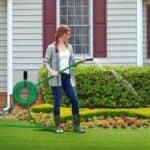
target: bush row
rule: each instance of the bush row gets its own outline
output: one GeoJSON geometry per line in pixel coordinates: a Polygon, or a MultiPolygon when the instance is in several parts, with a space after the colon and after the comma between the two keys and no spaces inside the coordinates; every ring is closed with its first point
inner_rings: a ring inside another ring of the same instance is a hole
{"type": "MultiPolygon", "coordinates": [[[[80,108],[80,115],[86,119],[87,119],[94,116],[106,116],[104,117],[112,116],[110,117],[119,116],[126,116],[135,117],[146,118],[150,118],[150,108],[115,108],[117,109],[109,108],[95,108],[91,109],[87,108],[80,108]]],[[[49,104],[42,104],[40,105],[31,107],[31,111],[35,113],[52,113],[53,109],[53,105],[49,104]]],[[[71,108],[65,107],[61,107],[60,110],[61,114],[61,118],[63,118],[65,120],[70,119],[72,117],[71,108]]]]}
{"type": "MultiPolygon", "coordinates": [[[[115,67],[111,66],[107,66],[85,65],[79,65],[78,67],[74,68],[76,81],[76,89],[78,94],[79,102],[80,107],[86,107],[90,108],[99,107],[111,108],[136,107],[141,107],[150,105],[150,67],[129,67],[119,66],[115,67]]],[[[44,97],[44,101],[47,103],[51,103],[53,102],[53,98],[51,93],[51,89],[49,87],[47,82],[45,82],[41,84],[42,93],[44,97]]],[[[42,80],[46,78],[47,76],[47,71],[43,66],[39,71],[39,79],[42,80]]],[[[62,105],[67,106],[71,105],[70,104],[68,100],[65,96],[63,96],[62,105]]]]}

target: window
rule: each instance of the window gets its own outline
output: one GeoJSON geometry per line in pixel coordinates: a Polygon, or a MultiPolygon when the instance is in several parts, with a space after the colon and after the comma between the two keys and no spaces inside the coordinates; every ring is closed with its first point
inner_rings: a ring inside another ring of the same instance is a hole
{"type": "Polygon", "coordinates": [[[92,9],[91,11],[92,5],[92,0],[58,0],[57,4],[58,8],[57,17],[57,24],[65,24],[72,28],[72,35],[70,41],[71,44],[73,45],[74,53],[77,57],[84,56],[88,57],[92,57],[92,40],[93,36],[92,23],[92,9]]]}

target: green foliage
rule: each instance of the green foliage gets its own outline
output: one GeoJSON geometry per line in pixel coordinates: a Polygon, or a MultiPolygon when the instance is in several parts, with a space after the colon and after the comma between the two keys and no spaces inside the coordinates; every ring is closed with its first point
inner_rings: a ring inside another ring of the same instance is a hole
{"type": "MultiPolygon", "coordinates": [[[[41,84],[42,94],[44,98],[45,103],[51,103],[52,101],[52,95],[50,87],[48,86],[48,82],[42,82],[41,84]]],[[[44,68],[46,67],[41,67],[38,74],[39,78],[40,81],[45,79],[45,77],[46,79],[48,75],[48,71],[44,68]]]]}
{"type": "MultiPolygon", "coordinates": [[[[91,108],[98,107],[115,108],[116,107],[120,108],[125,107],[138,107],[150,105],[150,67],[129,67],[119,66],[115,67],[109,66],[104,66],[102,67],[94,65],[86,65],[82,66],[75,67],[76,86],[79,99],[79,103],[80,107],[87,107],[91,108]]],[[[44,101],[47,103],[52,103],[53,99],[52,96],[51,91],[47,83],[47,82],[41,84],[42,92],[44,97],[44,101]]],[[[46,76],[47,78],[47,71],[42,67],[39,71],[39,76],[40,80],[45,78],[46,76]]],[[[69,105],[68,101],[66,97],[63,97],[62,105],[68,106],[69,105]]]]}
{"type": "Polygon", "coordinates": [[[40,104],[42,105],[33,106],[31,107],[31,111],[37,113],[42,112],[47,113],[51,113],[53,108],[53,106],[49,104],[40,104]]]}

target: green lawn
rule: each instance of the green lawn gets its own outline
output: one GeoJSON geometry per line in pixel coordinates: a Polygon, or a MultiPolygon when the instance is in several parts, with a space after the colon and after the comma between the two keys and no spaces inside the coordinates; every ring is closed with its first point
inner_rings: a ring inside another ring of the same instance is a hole
{"type": "Polygon", "coordinates": [[[4,119],[0,118],[0,124],[6,124],[11,125],[8,127],[4,127],[0,126],[0,149],[3,150],[68,150],[72,149],[73,150],[85,150],[92,150],[90,149],[97,150],[150,150],[150,128],[148,129],[88,129],[86,134],[82,134],[82,135],[75,133],[71,132],[66,132],[63,134],[59,135],[51,131],[34,128],[30,125],[29,124],[14,120],[10,119],[4,119]],[[25,128],[21,127],[23,125],[28,125],[28,128],[25,128]],[[16,127],[14,126],[16,125],[20,125],[20,127],[16,127]]]}

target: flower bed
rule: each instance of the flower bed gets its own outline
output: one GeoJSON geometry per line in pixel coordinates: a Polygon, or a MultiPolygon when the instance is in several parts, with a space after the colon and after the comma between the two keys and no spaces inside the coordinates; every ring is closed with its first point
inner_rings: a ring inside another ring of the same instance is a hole
{"type": "MultiPolygon", "coordinates": [[[[103,128],[138,128],[142,128],[142,127],[146,128],[150,127],[150,119],[146,119],[135,117],[129,117],[125,116],[117,117],[110,117],[98,116],[94,116],[87,119],[83,119],[85,118],[81,117],[81,126],[84,128],[94,128],[98,127],[103,128]]],[[[46,126],[54,126],[53,116],[52,114],[42,113],[32,113],[33,116],[36,120],[39,123],[46,126]]],[[[18,114],[17,117],[20,120],[27,121],[32,123],[31,120],[30,120],[27,112],[22,112],[18,114]]],[[[72,120],[68,119],[69,120],[61,121],[61,126],[66,129],[71,129],[72,127],[72,120]]]]}
{"type": "MultiPolygon", "coordinates": [[[[96,108],[98,109],[93,109],[83,108],[85,109],[80,109],[81,121],[81,126],[84,128],[93,128],[97,127],[106,128],[140,128],[144,127],[145,128],[150,127],[150,108],[146,108],[128,109],[102,109],[96,108]]],[[[52,113],[46,113],[46,112],[50,106],[52,112],[52,105],[48,104],[43,104],[45,105],[37,106],[33,106],[31,110],[35,112],[32,112],[33,117],[35,118],[37,122],[46,126],[54,126],[53,115],[52,113]],[[41,112],[38,110],[41,110],[45,112],[41,112]],[[43,108],[46,107],[46,109],[43,108]]],[[[71,112],[71,108],[61,107],[61,126],[66,129],[71,129],[72,127],[71,112]]],[[[20,120],[31,122],[31,121],[28,115],[27,111],[23,111],[17,114],[17,118],[20,120]]]]}

